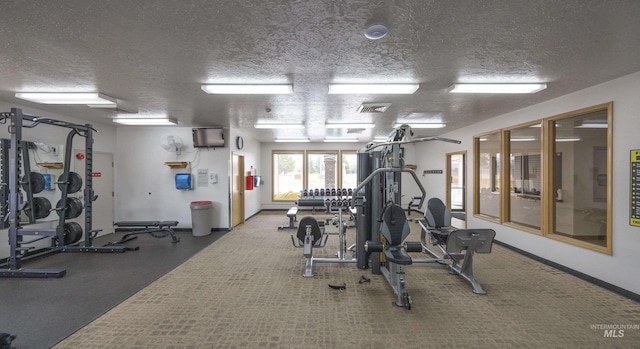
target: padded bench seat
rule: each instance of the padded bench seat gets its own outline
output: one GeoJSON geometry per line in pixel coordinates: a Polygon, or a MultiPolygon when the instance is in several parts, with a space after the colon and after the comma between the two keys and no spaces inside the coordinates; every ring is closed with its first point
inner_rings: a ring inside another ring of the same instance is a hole
{"type": "Polygon", "coordinates": [[[114,243],[110,243],[111,245],[116,244],[120,244],[124,242],[129,241],[135,238],[133,235],[144,234],[146,233],[156,238],[162,238],[170,235],[172,239],[172,242],[176,243],[180,241],[180,240],[175,234],[172,228],[178,225],[178,221],[120,221],[113,224],[120,229],[128,231],[128,233],[123,236],[120,241],[114,243]]]}
{"type": "Polygon", "coordinates": [[[114,225],[121,228],[128,227],[136,227],[140,228],[155,227],[174,227],[178,225],[178,221],[122,221],[120,222],[115,222],[114,225]]]}

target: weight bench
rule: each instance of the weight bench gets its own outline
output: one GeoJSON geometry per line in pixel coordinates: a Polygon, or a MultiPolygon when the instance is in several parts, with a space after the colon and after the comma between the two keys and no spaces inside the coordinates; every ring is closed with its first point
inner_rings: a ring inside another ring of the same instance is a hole
{"type": "Polygon", "coordinates": [[[148,234],[155,238],[163,238],[170,235],[174,244],[180,241],[173,230],[173,227],[178,226],[178,221],[122,221],[114,223],[117,228],[130,231],[122,237],[119,241],[111,242],[106,245],[119,245],[137,238],[137,235],[144,234],[148,234]]]}
{"type": "Polygon", "coordinates": [[[279,226],[278,229],[296,229],[295,222],[297,220],[297,216],[298,208],[296,207],[291,207],[287,212],[287,217],[289,217],[289,225],[287,226],[279,226]]]}

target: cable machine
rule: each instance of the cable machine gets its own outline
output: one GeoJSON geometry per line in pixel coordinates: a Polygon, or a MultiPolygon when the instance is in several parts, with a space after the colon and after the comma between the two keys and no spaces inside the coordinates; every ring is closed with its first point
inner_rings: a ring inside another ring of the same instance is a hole
{"type": "Polygon", "coordinates": [[[396,305],[411,309],[411,300],[405,288],[405,279],[404,266],[412,264],[412,259],[406,252],[422,252],[420,243],[402,243],[410,231],[404,211],[401,207],[402,186],[401,173],[409,173],[415,181],[422,195],[411,200],[419,199],[419,203],[412,206],[420,208],[425,201],[426,193],[414,171],[405,167],[403,144],[436,140],[459,144],[461,141],[437,137],[428,137],[412,139],[406,138],[413,133],[408,125],[401,125],[392,132],[386,142],[370,144],[358,152],[358,186],[353,194],[356,209],[356,245],[357,267],[361,269],[371,268],[373,274],[383,274],[397,296],[396,305]]]}
{"type": "Polygon", "coordinates": [[[66,269],[22,269],[22,261],[28,257],[39,256],[52,253],[69,252],[119,253],[132,249],[120,246],[93,247],[93,240],[100,230],[92,230],[92,204],[97,198],[92,188],[93,142],[93,132],[97,132],[90,124],[80,125],[48,118],[23,114],[21,109],[12,108],[10,112],[0,113],[0,123],[9,123],[10,142],[3,142],[2,153],[4,164],[8,164],[8,169],[3,168],[3,178],[8,180],[8,190],[3,189],[2,198],[9,203],[3,206],[3,215],[8,224],[10,255],[6,263],[9,268],[0,270],[0,277],[56,278],[63,277],[66,273],[66,269]],[[33,222],[34,204],[31,188],[31,183],[28,160],[25,144],[22,140],[22,128],[33,128],[42,124],[56,126],[71,129],[66,138],[63,171],[58,180],[61,196],[59,203],[55,209],[59,216],[56,228],[32,228],[21,224],[20,217],[23,210],[30,217],[28,221],[33,222]],[[85,139],[85,188],[83,193],[84,205],[76,198],[67,195],[77,187],[79,177],[70,170],[73,140],[77,134],[85,139]],[[66,222],[67,218],[79,216],[84,209],[84,242],[80,245],[70,245],[70,240],[80,240],[70,236],[78,234],[82,236],[82,229],[74,222],[66,222]],[[28,245],[45,239],[51,239],[51,246],[44,251],[33,255],[27,253],[34,248],[28,245]],[[24,160],[26,174],[21,182],[21,165],[24,160]],[[25,184],[27,200],[26,201],[20,189],[20,184],[25,184]],[[28,241],[25,237],[31,237],[28,241]]]}

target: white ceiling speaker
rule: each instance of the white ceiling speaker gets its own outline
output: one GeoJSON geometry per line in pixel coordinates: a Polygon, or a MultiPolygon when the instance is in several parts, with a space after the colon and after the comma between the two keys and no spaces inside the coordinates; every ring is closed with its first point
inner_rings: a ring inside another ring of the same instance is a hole
{"type": "Polygon", "coordinates": [[[168,135],[163,138],[161,144],[162,148],[168,151],[177,153],[176,154],[176,155],[180,155],[181,153],[181,149],[183,145],[183,141],[182,140],[179,136],[173,135],[168,135]]]}
{"type": "Polygon", "coordinates": [[[380,24],[376,24],[367,28],[364,33],[365,37],[371,40],[375,40],[380,39],[384,37],[388,34],[388,28],[384,25],[380,24]]]}

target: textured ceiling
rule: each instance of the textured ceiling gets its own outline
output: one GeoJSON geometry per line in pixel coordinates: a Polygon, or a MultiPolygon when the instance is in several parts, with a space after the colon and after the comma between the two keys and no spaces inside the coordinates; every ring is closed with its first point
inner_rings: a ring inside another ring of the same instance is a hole
{"type": "MultiPolygon", "coordinates": [[[[228,126],[246,129],[262,141],[271,141],[277,135],[308,135],[313,140],[345,134],[346,130],[326,130],[325,122],[374,122],[377,128],[363,132],[359,139],[366,142],[376,135],[387,135],[397,120],[447,122],[447,128],[435,130],[417,130],[418,135],[437,135],[472,123],[556,97],[640,70],[640,1],[535,0],[469,1],[383,0],[259,0],[183,0],[126,1],[96,0],[49,1],[4,0],[0,6],[0,100],[36,107],[13,97],[17,91],[96,90],[136,107],[140,113],[129,116],[165,115],[179,120],[182,126],[228,126]],[[534,95],[456,95],[445,92],[453,82],[546,82],[549,88],[534,95]],[[327,95],[328,83],[419,82],[420,88],[412,95],[327,95]],[[199,88],[202,83],[293,83],[295,92],[291,95],[208,95],[199,88]],[[305,122],[306,130],[253,130],[257,121],[305,122]],[[391,102],[391,107],[383,114],[363,114],[356,112],[362,102],[391,102]],[[390,33],[380,40],[367,40],[362,32],[373,23],[385,23],[390,33]]],[[[37,106],[41,109],[108,124],[118,114],[81,106],[37,106]]]]}

